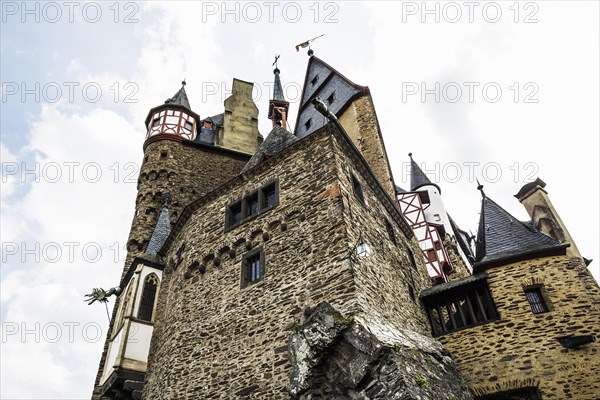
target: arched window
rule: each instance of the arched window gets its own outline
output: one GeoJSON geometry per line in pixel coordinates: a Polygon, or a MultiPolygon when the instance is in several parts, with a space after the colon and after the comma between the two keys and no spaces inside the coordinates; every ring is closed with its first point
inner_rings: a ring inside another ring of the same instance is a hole
{"type": "Polygon", "coordinates": [[[149,274],[145,279],[142,294],[141,301],[138,313],[138,319],[151,322],[152,320],[156,295],[159,281],[157,276],[154,274],[149,274]]]}

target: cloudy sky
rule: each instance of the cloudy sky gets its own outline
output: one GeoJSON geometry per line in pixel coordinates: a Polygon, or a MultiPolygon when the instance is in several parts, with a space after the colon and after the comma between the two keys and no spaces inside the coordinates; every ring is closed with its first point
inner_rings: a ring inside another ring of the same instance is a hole
{"type": "Polygon", "coordinates": [[[266,135],[270,122],[266,119],[274,53],[281,54],[279,67],[294,121],[307,61],[306,49],[296,52],[294,45],[323,34],[311,45],[317,55],[355,82],[371,89],[397,185],[407,187],[408,151],[442,188],[446,208],[463,229],[476,232],[480,201],[474,177],[483,182],[487,194],[521,220],[528,219],[524,209],[513,196],[523,184],[541,176],[552,200],[585,257],[595,259],[590,268],[599,280],[599,76],[599,3],[594,1],[429,3],[415,2],[306,2],[194,3],[128,2],[3,2],[1,31],[1,239],[2,243],[1,298],[1,399],[89,399],[108,324],[103,305],[86,306],[82,296],[92,288],[116,286],[121,272],[125,245],[134,208],[135,186],[145,133],[143,122],[149,109],[175,93],[184,77],[192,108],[203,117],[220,113],[234,78],[255,82],[254,98],[260,110],[260,131],[266,135]]]}

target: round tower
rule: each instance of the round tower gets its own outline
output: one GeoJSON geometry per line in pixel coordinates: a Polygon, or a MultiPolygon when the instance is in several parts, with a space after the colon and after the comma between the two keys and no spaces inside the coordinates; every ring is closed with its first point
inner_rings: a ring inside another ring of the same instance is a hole
{"type": "Polygon", "coordinates": [[[186,151],[181,144],[184,140],[193,141],[196,137],[197,125],[200,121],[199,115],[192,111],[185,89],[186,82],[183,80],[181,89],[173,96],[160,105],[151,109],[145,121],[145,125],[147,130],[146,139],[143,145],[144,154],[137,185],[138,194],[136,200],[136,207],[130,233],[127,242],[127,255],[124,274],[135,257],[143,253],[151,236],[159,215],[163,198],[167,195],[172,197],[170,218],[172,224],[176,221],[182,207],[191,201],[197,193],[196,188],[190,187],[190,182],[186,179],[190,171],[189,165],[189,157],[185,156],[186,151]]]}

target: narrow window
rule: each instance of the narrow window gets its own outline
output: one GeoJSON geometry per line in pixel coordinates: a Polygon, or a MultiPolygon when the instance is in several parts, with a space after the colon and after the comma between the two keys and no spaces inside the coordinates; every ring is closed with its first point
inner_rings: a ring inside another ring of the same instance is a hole
{"type": "Polygon", "coordinates": [[[311,80],[311,84],[312,86],[316,85],[316,84],[318,81],[318,75],[317,75],[311,80]]]}
{"type": "Polygon", "coordinates": [[[141,300],[140,307],[138,313],[138,319],[151,322],[153,318],[153,314],[154,306],[158,284],[158,277],[154,274],[150,274],[145,278],[144,285],[141,300]]]}
{"type": "Polygon", "coordinates": [[[263,208],[267,208],[272,207],[276,205],[278,201],[277,191],[277,187],[276,182],[274,182],[264,187],[261,191],[263,199],[263,208]]]}
{"type": "Polygon", "coordinates": [[[332,92],[328,98],[327,99],[328,105],[330,105],[334,102],[335,98],[335,92],[332,92]]]}
{"type": "Polygon", "coordinates": [[[264,254],[261,248],[245,256],[242,262],[241,288],[244,288],[259,281],[264,275],[264,254]]]}
{"type": "Polygon", "coordinates": [[[389,221],[387,220],[385,220],[386,229],[390,240],[395,244],[397,244],[393,227],[389,221]]]}
{"type": "Polygon", "coordinates": [[[258,194],[256,191],[255,193],[245,198],[246,208],[246,216],[251,216],[257,214],[259,210],[259,199],[258,194]]]}
{"type": "Polygon", "coordinates": [[[241,202],[237,202],[229,206],[227,212],[227,218],[226,225],[227,227],[231,227],[236,225],[240,223],[242,219],[242,207],[241,202]]]}
{"type": "Polygon", "coordinates": [[[434,244],[434,246],[435,250],[439,250],[441,249],[441,245],[439,241],[435,241],[434,244]]]}
{"type": "Polygon", "coordinates": [[[158,127],[160,124],[160,118],[155,118],[152,123],[152,127],[155,128],[153,127],[158,127]]]}
{"type": "Polygon", "coordinates": [[[408,248],[406,248],[409,260],[413,269],[418,270],[416,263],[416,261],[413,253],[411,249],[407,247],[408,248]]]}
{"type": "Polygon", "coordinates": [[[354,193],[357,198],[360,202],[364,204],[364,198],[361,184],[353,174],[351,174],[352,185],[354,193]]]}
{"type": "Polygon", "coordinates": [[[168,151],[166,150],[161,150],[159,158],[161,160],[167,160],[168,156],[168,151]]]}
{"type": "Polygon", "coordinates": [[[524,290],[528,301],[534,314],[549,312],[549,309],[547,304],[542,293],[542,287],[537,287],[524,290]]]}

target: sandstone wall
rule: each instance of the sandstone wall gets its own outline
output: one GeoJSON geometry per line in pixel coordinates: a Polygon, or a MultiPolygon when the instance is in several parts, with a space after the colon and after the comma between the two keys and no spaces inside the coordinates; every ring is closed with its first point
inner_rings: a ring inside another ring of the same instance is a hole
{"type": "Polygon", "coordinates": [[[438,338],[451,353],[470,386],[480,395],[521,387],[538,385],[543,399],[557,399],[597,400],[600,395],[600,344],[596,342],[577,349],[567,349],[558,342],[557,337],[569,335],[593,335],[600,338],[600,308],[598,286],[580,258],[569,258],[565,256],[555,256],[497,267],[488,270],[490,290],[500,316],[499,320],[487,324],[445,335],[438,338]],[[522,287],[543,283],[552,310],[547,313],[533,314],[522,287]]]}

